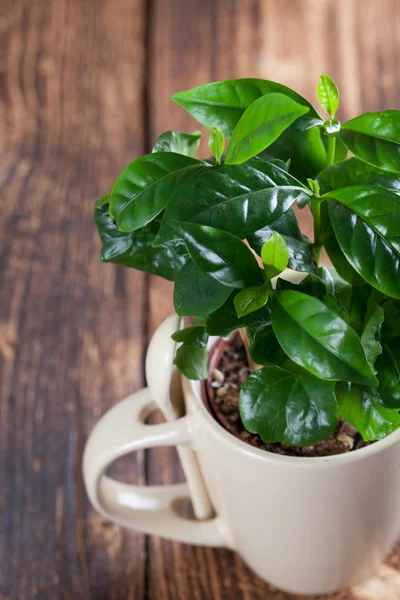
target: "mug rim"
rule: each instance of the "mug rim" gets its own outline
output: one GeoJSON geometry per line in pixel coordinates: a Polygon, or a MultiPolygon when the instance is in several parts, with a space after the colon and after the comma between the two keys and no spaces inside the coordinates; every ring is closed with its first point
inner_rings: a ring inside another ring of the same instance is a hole
{"type": "Polygon", "coordinates": [[[281,462],[283,466],[302,466],[307,468],[319,466],[324,464],[334,466],[349,463],[360,460],[379,453],[389,447],[400,441],[400,427],[384,438],[375,442],[369,446],[350,452],[328,456],[302,456],[290,456],[277,454],[260,449],[253,446],[236,437],[225,429],[207,410],[201,396],[200,385],[200,381],[190,380],[182,376],[188,386],[190,391],[195,398],[197,407],[200,411],[202,416],[213,429],[214,433],[222,440],[224,444],[251,455],[266,462],[281,462]]]}

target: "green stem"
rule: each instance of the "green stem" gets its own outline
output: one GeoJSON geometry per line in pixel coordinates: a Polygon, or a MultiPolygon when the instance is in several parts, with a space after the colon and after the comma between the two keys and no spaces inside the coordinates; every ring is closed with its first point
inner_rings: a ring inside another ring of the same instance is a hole
{"type": "Polygon", "coordinates": [[[320,240],[321,232],[321,200],[315,196],[312,200],[312,209],[314,228],[314,240],[315,252],[317,263],[319,266],[322,245],[320,240]]]}
{"type": "Polygon", "coordinates": [[[328,137],[327,153],[328,163],[329,166],[334,164],[335,162],[335,158],[336,140],[336,136],[332,135],[328,137]]]}

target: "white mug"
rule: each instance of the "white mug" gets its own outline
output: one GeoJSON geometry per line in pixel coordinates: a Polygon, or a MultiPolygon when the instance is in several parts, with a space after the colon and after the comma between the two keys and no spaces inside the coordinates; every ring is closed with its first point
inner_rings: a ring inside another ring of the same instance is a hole
{"type": "Polygon", "coordinates": [[[286,591],[299,594],[319,594],[330,593],[362,581],[371,575],[395,540],[400,529],[400,429],[375,444],[347,454],[312,458],[281,456],[255,448],[236,438],[220,426],[208,412],[202,401],[199,383],[182,379],[187,414],[173,422],[153,425],[143,423],[155,405],[147,389],[132,395],[116,405],[101,418],[90,435],[84,452],[83,469],[85,484],[90,500],[97,510],[120,525],[148,533],[192,544],[227,547],[237,551],[251,568],[265,580],[286,591]],[[147,487],[124,484],[111,479],[104,473],[117,458],[139,449],[187,444],[195,451],[216,515],[210,520],[196,521],[180,518],[174,511],[174,502],[190,495],[186,484],[147,487]]]}

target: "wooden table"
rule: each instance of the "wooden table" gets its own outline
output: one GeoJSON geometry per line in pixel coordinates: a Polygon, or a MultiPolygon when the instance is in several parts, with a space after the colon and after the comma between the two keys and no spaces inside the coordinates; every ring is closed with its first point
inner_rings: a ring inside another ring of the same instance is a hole
{"type": "MultiPolygon", "coordinates": [[[[289,600],[289,596],[278,592],[256,578],[232,552],[186,546],[125,531],[102,518],[90,507],[82,485],[81,460],[85,439],[100,415],[123,396],[144,386],[143,359],[153,329],[172,311],[171,284],[144,274],[99,262],[99,244],[92,217],[94,200],[109,189],[118,172],[131,160],[150,149],[157,136],[165,129],[195,130],[198,124],[169,98],[173,92],[212,80],[249,76],[270,78],[288,84],[315,101],[315,88],[320,73],[327,72],[340,84],[341,96],[340,118],[346,119],[361,111],[399,106],[400,3],[395,0],[39,0],[2,0],[0,4],[0,117],[1,121],[0,202],[0,456],[0,595],[1,599],[190,600],[289,600]]],[[[115,466],[114,474],[129,480],[152,483],[178,481],[182,476],[175,453],[165,449],[126,459],[115,466]]],[[[366,591],[337,595],[335,599],[374,598],[395,600],[395,596],[371,596],[366,591]]],[[[301,217],[306,231],[311,227],[304,212],[301,217]]]]}

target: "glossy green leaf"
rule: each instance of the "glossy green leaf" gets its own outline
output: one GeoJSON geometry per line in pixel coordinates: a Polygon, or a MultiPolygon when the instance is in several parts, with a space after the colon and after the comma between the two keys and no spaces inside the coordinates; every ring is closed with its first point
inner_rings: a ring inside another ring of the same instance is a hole
{"type": "Polygon", "coordinates": [[[195,346],[188,344],[184,344],[179,348],[178,348],[175,356],[174,363],[187,378],[193,380],[202,380],[207,378],[207,367],[208,353],[206,348],[195,346]]]}
{"type": "Polygon", "coordinates": [[[176,131],[167,131],[159,136],[153,148],[152,152],[171,152],[193,157],[195,157],[200,145],[202,134],[200,131],[196,131],[191,134],[184,133],[176,131]]]}
{"type": "Polygon", "coordinates": [[[177,314],[181,316],[206,316],[216,310],[224,304],[231,292],[231,289],[223,285],[205,273],[204,273],[190,258],[177,274],[174,289],[174,307],[177,314]]]}
{"type": "Polygon", "coordinates": [[[253,361],[258,365],[265,365],[269,363],[277,363],[279,355],[283,354],[270,322],[269,322],[262,327],[256,330],[252,338],[252,340],[249,346],[249,353],[253,361]]]}
{"type": "Polygon", "coordinates": [[[153,222],[146,226],[142,230],[128,233],[120,231],[109,214],[109,207],[105,196],[104,203],[97,203],[95,210],[95,218],[102,245],[100,257],[103,262],[111,262],[161,276],[169,280],[175,280],[189,258],[185,243],[181,240],[177,239],[154,248],[152,244],[158,231],[159,224],[153,222]]]}
{"type": "Polygon", "coordinates": [[[308,101],[299,94],[287,87],[273,81],[251,78],[247,78],[210,83],[182,92],[177,93],[172,96],[173,100],[182,106],[203,125],[209,128],[217,125],[226,138],[230,139],[235,128],[246,109],[258,99],[266,94],[277,93],[284,94],[299,104],[308,108],[309,112],[303,126],[308,128],[317,122],[321,122],[321,118],[308,101]]]}
{"type": "Polygon", "coordinates": [[[240,318],[261,308],[267,303],[270,292],[270,288],[265,285],[260,286],[254,286],[243,289],[235,296],[234,301],[235,308],[238,316],[240,318]]]}
{"type": "Polygon", "coordinates": [[[355,157],[353,157],[334,165],[330,166],[318,174],[317,179],[321,189],[320,190],[321,195],[336,189],[358,185],[369,185],[386,189],[400,194],[400,176],[379,169],[355,157]]]}
{"type": "Polygon", "coordinates": [[[234,166],[224,165],[212,167],[202,170],[182,184],[170,200],[164,214],[160,231],[155,243],[164,243],[177,235],[168,223],[174,220],[199,223],[228,231],[241,239],[279,218],[295,201],[307,195],[305,187],[293,177],[276,166],[259,159],[252,159],[248,163],[234,166]]]}
{"type": "Polygon", "coordinates": [[[328,203],[324,201],[321,206],[321,241],[335,269],[341,278],[351,284],[356,286],[365,284],[364,280],[351,265],[346,258],[336,238],[330,218],[329,214],[328,203]]]}
{"type": "Polygon", "coordinates": [[[383,406],[380,401],[380,397],[378,391],[370,388],[363,388],[349,384],[340,384],[336,386],[336,395],[338,402],[340,415],[351,425],[357,429],[365,441],[372,441],[382,439],[395,430],[400,426],[400,416],[398,411],[383,406]]]}
{"type": "Polygon", "coordinates": [[[278,93],[272,93],[261,97],[248,107],[240,119],[232,135],[226,155],[226,164],[240,164],[260,153],[273,143],[281,134],[287,128],[300,117],[309,112],[309,108],[298,103],[286,95],[278,93]]]}
{"type": "Polygon", "coordinates": [[[265,305],[260,309],[241,318],[238,317],[234,303],[235,294],[233,293],[228,299],[224,305],[207,317],[205,325],[206,331],[209,335],[225,337],[235,330],[240,328],[245,327],[252,332],[256,332],[259,329],[270,323],[270,309],[265,305]]]}
{"type": "Polygon", "coordinates": [[[179,330],[172,335],[172,339],[177,342],[183,344],[177,349],[175,357],[174,363],[179,369],[188,379],[199,380],[207,378],[207,363],[208,359],[207,344],[208,336],[203,326],[194,326],[179,330]]]}
{"type": "Polygon", "coordinates": [[[364,352],[360,339],[351,327],[333,310],[325,305],[322,301],[297,291],[285,290],[276,293],[276,300],[273,305],[271,314],[273,328],[280,344],[285,352],[294,362],[321,379],[349,381],[371,385],[377,385],[376,380],[364,352]]]}
{"type": "Polygon", "coordinates": [[[185,343],[195,345],[202,347],[206,347],[208,338],[208,336],[205,330],[204,326],[195,325],[186,328],[180,329],[172,334],[172,339],[177,342],[181,343],[185,343]]]}
{"type": "Polygon", "coordinates": [[[270,279],[280,274],[288,266],[289,256],[288,249],[284,240],[275,230],[271,236],[263,245],[261,249],[261,256],[263,263],[266,276],[270,279]]]}
{"type": "Polygon", "coordinates": [[[185,242],[190,255],[199,268],[222,284],[231,288],[243,288],[256,284],[263,285],[262,273],[252,252],[242,241],[230,233],[211,227],[190,223],[171,222],[171,224],[185,242]]]}
{"type": "Polygon", "coordinates": [[[400,111],[396,110],[389,110],[382,112],[372,112],[363,114],[345,123],[342,127],[340,135],[346,145],[354,155],[362,160],[378,167],[386,171],[400,172],[400,111]]]}
{"type": "Polygon", "coordinates": [[[353,186],[329,192],[329,198],[328,202],[330,219],[339,245],[347,260],[361,277],[372,286],[391,297],[400,298],[400,197],[392,192],[370,186],[353,186]]]}
{"type": "Polygon", "coordinates": [[[379,382],[379,386],[378,390],[381,398],[381,402],[387,407],[400,409],[400,338],[390,343],[384,344],[382,356],[377,361],[377,367],[379,382]]]}
{"type": "Polygon", "coordinates": [[[117,223],[121,231],[133,231],[139,229],[151,221],[164,209],[173,193],[182,182],[199,170],[208,168],[206,164],[193,158],[172,152],[157,152],[139,158],[128,165],[119,176],[112,190],[110,204],[110,214],[117,223]]]}
{"type": "Polygon", "coordinates": [[[318,84],[317,90],[318,98],[320,104],[329,115],[332,120],[335,116],[339,103],[339,94],[338,89],[336,85],[332,79],[328,75],[323,74],[320,78],[318,84]]]}
{"type": "Polygon", "coordinates": [[[302,376],[293,373],[274,365],[267,365],[263,369],[252,372],[243,386],[240,395],[239,407],[242,421],[247,430],[253,433],[258,433],[264,442],[281,442],[291,445],[303,446],[311,444],[327,437],[336,428],[338,408],[334,392],[334,384],[322,381],[310,375],[302,376]]]}
{"type": "Polygon", "coordinates": [[[210,135],[208,143],[210,151],[216,160],[216,164],[221,164],[221,158],[223,154],[225,146],[225,142],[224,137],[221,131],[218,127],[212,126],[210,135]]]}
{"type": "Polygon", "coordinates": [[[302,272],[316,272],[317,267],[313,247],[310,241],[301,232],[293,209],[289,208],[284,214],[269,225],[248,236],[247,239],[251,247],[261,256],[261,249],[264,243],[270,239],[274,231],[280,234],[284,241],[287,247],[289,257],[287,266],[291,269],[302,272]]]}
{"type": "Polygon", "coordinates": [[[377,358],[382,352],[382,347],[380,342],[381,338],[381,329],[384,317],[384,312],[381,306],[377,305],[371,313],[372,314],[368,318],[361,336],[361,341],[367,358],[371,365],[374,365],[377,358]]]}

